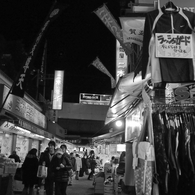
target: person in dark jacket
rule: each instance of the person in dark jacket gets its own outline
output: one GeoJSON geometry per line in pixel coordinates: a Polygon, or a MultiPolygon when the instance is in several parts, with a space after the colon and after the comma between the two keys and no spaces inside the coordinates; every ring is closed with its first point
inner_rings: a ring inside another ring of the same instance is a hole
{"type": "Polygon", "coordinates": [[[53,185],[54,183],[52,174],[51,169],[51,161],[55,153],[55,142],[52,140],[48,143],[49,151],[45,151],[41,153],[39,161],[39,165],[43,165],[47,167],[48,169],[48,174],[46,179],[45,180],[45,185],[46,195],[53,195],[53,185]]]}
{"type": "Polygon", "coordinates": [[[24,185],[24,189],[23,190],[22,195],[32,195],[33,193],[33,186],[36,184],[38,184],[37,172],[38,168],[38,162],[37,153],[37,149],[34,148],[30,150],[27,155],[22,166],[22,180],[24,185]]]}
{"type": "Polygon", "coordinates": [[[16,163],[19,162],[20,164],[21,161],[19,157],[16,152],[17,151],[13,151],[11,155],[8,157],[14,159],[16,163]]]}
{"type": "Polygon", "coordinates": [[[97,164],[95,158],[95,154],[93,150],[90,151],[90,157],[89,155],[88,161],[90,166],[91,172],[89,173],[88,180],[91,180],[95,172],[95,169],[97,164]]]}
{"type": "Polygon", "coordinates": [[[82,159],[82,172],[86,174],[87,176],[89,174],[88,171],[87,156],[87,155],[84,155],[82,159]]]}
{"type": "Polygon", "coordinates": [[[74,154],[72,151],[70,154],[70,159],[72,166],[72,171],[70,176],[69,174],[69,180],[68,185],[71,186],[72,186],[72,183],[73,177],[75,173],[77,167],[76,160],[74,156],[74,154]]]}
{"type": "Polygon", "coordinates": [[[51,169],[54,176],[55,186],[55,195],[66,195],[66,191],[68,183],[69,177],[68,171],[72,168],[72,166],[69,161],[65,155],[63,155],[63,152],[61,148],[57,148],[59,149],[56,149],[55,155],[52,160],[51,163],[51,169]]]}

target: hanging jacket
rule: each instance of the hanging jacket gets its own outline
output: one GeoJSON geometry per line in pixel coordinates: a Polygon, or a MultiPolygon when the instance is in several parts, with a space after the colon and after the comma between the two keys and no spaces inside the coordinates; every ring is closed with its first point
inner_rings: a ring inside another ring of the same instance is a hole
{"type": "Polygon", "coordinates": [[[167,195],[168,193],[168,179],[170,171],[167,156],[165,150],[165,131],[163,119],[162,119],[160,114],[157,112],[152,114],[153,125],[154,133],[154,145],[155,149],[156,163],[158,176],[157,178],[159,183],[159,187],[160,195],[167,195]]]}
{"type": "MultiPolygon", "coordinates": [[[[184,10],[180,8],[175,12],[167,12],[164,8],[160,8],[160,9],[149,12],[146,15],[145,25],[144,30],[143,49],[142,68],[141,67],[142,73],[142,77],[144,80],[148,66],[148,61],[154,59],[149,59],[149,46],[150,40],[152,35],[156,33],[171,33],[172,28],[174,28],[174,33],[188,34],[192,34],[192,30],[195,25],[195,13],[184,10]],[[170,21],[173,19],[174,22],[170,21]],[[172,25],[173,22],[173,26],[172,25]]],[[[159,64],[160,70],[155,72],[161,72],[162,82],[189,82],[195,80],[195,73],[194,63],[193,59],[170,58],[159,58],[159,64]]],[[[140,70],[140,68],[137,69],[140,70]]]]}

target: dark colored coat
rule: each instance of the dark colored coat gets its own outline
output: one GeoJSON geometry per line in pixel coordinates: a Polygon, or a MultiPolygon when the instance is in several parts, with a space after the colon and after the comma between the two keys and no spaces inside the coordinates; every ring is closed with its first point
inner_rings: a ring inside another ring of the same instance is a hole
{"type": "Polygon", "coordinates": [[[95,169],[97,164],[95,158],[92,156],[91,155],[88,159],[90,165],[90,169],[93,170],[95,169]]]}
{"type": "Polygon", "coordinates": [[[51,169],[51,161],[49,155],[50,155],[49,152],[42,152],[39,160],[39,165],[43,165],[43,162],[45,162],[45,165],[48,169],[48,174],[46,179],[48,180],[52,180],[53,179],[51,169]]]}
{"type": "Polygon", "coordinates": [[[9,157],[9,158],[14,159],[16,163],[19,162],[20,164],[21,161],[18,155],[16,154],[11,154],[9,157]]]}
{"type": "Polygon", "coordinates": [[[83,172],[86,172],[88,169],[87,159],[86,158],[82,158],[82,166],[83,172]]]}
{"type": "Polygon", "coordinates": [[[38,183],[37,173],[38,167],[38,158],[36,156],[29,154],[28,154],[24,161],[23,165],[22,166],[22,176],[23,184],[29,185],[33,185],[38,183]]]}
{"type": "Polygon", "coordinates": [[[72,168],[72,166],[67,158],[64,155],[60,158],[56,158],[58,157],[54,156],[51,162],[51,168],[52,174],[54,178],[54,181],[63,182],[67,182],[68,180],[69,175],[68,171],[72,168]],[[59,165],[62,164],[66,167],[62,168],[61,167],[58,171],[56,168],[61,166],[59,165]]]}
{"type": "Polygon", "coordinates": [[[70,159],[72,166],[73,171],[76,171],[76,166],[77,168],[76,161],[75,157],[70,157],[70,159]]]}

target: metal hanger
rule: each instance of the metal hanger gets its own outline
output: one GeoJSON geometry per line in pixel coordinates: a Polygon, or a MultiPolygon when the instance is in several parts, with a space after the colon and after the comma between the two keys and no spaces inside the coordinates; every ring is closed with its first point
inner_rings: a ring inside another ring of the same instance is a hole
{"type": "Polygon", "coordinates": [[[173,2],[169,0],[164,6],[166,11],[177,11],[178,9],[178,8],[173,2]]]}

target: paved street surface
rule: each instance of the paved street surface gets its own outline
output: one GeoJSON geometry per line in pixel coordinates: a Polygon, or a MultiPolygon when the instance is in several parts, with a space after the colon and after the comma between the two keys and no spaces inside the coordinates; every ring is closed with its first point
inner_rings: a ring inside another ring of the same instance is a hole
{"type": "Polygon", "coordinates": [[[92,183],[94,182],[92,180],[88,180],[87,177],[89,176],[82,176],[84,177],[80,177],[79,180],[77,180],[73,179],[73,183],[72,186],[68,186],[67,191],[67,195],[94,195],[94,187],[92,183]]]}
{"type": "MultiPolygon", "coordinates": [[[[67,189],[67,195],[98,195],[96,194],[94,194],[94,189],[93,182],[92,180],[88,180],[87,177],[89,177],[85,175],[85,176],[79,178],[79,180],[77,180],[73,179],[73,183],[72,186],[68,186],[67,189]]],[[[20,195],[23,193],[19,192],[15,192],[14,194],[5,194],[8,195],[20,195]]],[[[122,192],[118,194],[121,195],[128,195],[122,192]]],[[[99,195],[103,195],[104,194],[97,194],[99,195]]]]}

